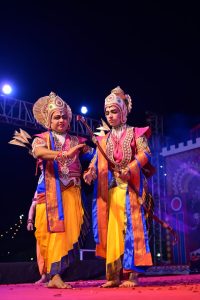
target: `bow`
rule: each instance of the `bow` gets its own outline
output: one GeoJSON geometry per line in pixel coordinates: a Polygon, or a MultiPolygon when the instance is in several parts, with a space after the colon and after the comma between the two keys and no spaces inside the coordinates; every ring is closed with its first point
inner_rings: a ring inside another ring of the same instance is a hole
{"type": "MultiPolygon", "coordinates": [[[[85,126],[87,129],[92,139],[92,140],[96,145],[99,150],[103,156],[108,162],[109,166],[110,167],[112,171],[120,171],[118,165],[112,161],[111,161],[102,148],[97,139],[95,135],[90,127],[85,120],[85,118],[79,115],[77,115],[77,121],[81,121],[85,126]]],[[[176,233],[172,227],[168,224],[159,218],[155,215],[153,213],[144,203],[142,205],[147,215],[160,224],[166,229],[168,229],[171,234],[173,235],[174,239],[174,244],[177,243],[178,238],[176,233]]],[[[131,185],[131,186],[136,193],[138,194],[138,192],[132,184],[131,185]]]]}
{"type": "Polygon", "coordinates": [[[92,140],[99,150],[103,156],[107,161],[111,170],[116,171],[118,170],[119,172],[119,168],[118,166],[115,162],[111,161],[109,157],[106,154],[99,143],[99,142],[96,137],[89,125],[87,123],[84,117],[83,117],[79,115],[77,115],[77,121],[80,121],[84,124],[88,131],[92,139],[92,140]]]}

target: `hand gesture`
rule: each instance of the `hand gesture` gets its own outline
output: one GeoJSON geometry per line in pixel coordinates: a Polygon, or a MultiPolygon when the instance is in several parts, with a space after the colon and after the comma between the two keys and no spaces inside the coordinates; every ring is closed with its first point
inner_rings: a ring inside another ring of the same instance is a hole
{"type": "Polygon", "coordinates": [[[85,145],[82,149],[83,154],[84,153],[88,153],[87,152],[91,151],[91,147],[87,145],[85,145]]]}
{"type": "Polygon", "coordinates": [[[27,223],[27,230],[29,231],[33,231],[34,227],[33,223],[27,223]]]}
{"type": "Polygon", "coordinates": [[[130,180],[130,169],[127,167],[120,170],[121,171],[116,171],[115,170],[114,175],[116,178],[120,178],[121,180],[126,182],[130,180]]]}
{"type": "Polygon", "coordinates": [[[91,182],[96,179],[97,175],[96,177],[96,170],[93,168],[92,168],[88,169],[88,170],[84,172],[83,178],[85,182],[89,185],[91,185],[91,182]]]}
{"type": "Polygon", "coordinates": [[[86,146],[86,144],[82,143],[83,144],[79,144],[73,147],[69,150],[67,151],[63,151],[63,156],[67,158],[71,158],[75,156],[79,151],[80,149],[86,146]]]}

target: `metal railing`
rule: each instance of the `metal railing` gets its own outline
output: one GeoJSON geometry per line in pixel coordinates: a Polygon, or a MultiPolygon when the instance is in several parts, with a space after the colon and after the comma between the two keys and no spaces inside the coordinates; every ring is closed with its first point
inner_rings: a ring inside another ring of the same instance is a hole
{"type": "MultiPolygon", "coordinates": [[[[20,100],[10,97],[2,95],[0,95],[0,121],[1,123],[5,123],[27,128],[38,130],[45,130],[42,126],[37,123],[33,115],[32,109],[33,107],[33,103],[28,102],[20,100]]],[[[86,127],[80,122],[76,121],[77,116],[78,115],[74,114],[72,116],[72,120],[70,124],[70,133],[76,135],[86,136],[86,138],[89,134],[86,127]]],[[[85,119],[87,123],[91,128],[94,132],[99,125],[100,125],[100,121],[95,119],[89,118],[85,118],[85,119]]]]}

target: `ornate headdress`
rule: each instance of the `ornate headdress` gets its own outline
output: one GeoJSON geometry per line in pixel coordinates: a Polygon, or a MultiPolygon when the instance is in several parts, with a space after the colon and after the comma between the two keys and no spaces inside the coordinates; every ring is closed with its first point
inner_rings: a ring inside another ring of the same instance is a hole
{"type": "Polygon", "coordinates": [[[105,98],[105,110],[107,106],[111,106],[111,105],[115,106],[120,110],[121,118],[121,122],[122,124],[126,123],[127,119],[127,116],[130,112],[132,108],[132,102],[131,97],[127,94],[125,94],[123,90],[119,87],[121,86],[117,86],[117,87],[111,90],[111,94],[105,98]]]}
{"type": "Polygon", "coordinates": [[[44,127],[48,129],[50,128],[51,119],[52,115],[56,110],[60,110],[60,111],[64,110],[67,112],[69,123],[71,122],[72,116],[72,112],[70,106],[65,102],[58,96],[53,92],[52,92],[48,95],[50,96],[45,96],[38,99],[35,103],[33,107],[33,114],[37,122],[43,126],[44,127]]]}

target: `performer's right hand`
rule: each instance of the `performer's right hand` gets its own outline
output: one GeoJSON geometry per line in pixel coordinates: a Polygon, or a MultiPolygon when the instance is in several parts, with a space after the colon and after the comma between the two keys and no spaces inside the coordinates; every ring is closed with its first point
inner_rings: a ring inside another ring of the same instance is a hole
{"type": "Polygon", "coordinates": [[[114,172],[114,176],[117,178],[119,178],[124,181],[126,182],[130,180],[130,169],[127,167],[122,169],[121,168],[120,172],[114,172]]]}
{"type": "Polygon", "coordinates": [[[33,231],[34,227],[33,223],[28,223],[27,226],[27,230],[29,231],[33,231]]]}

